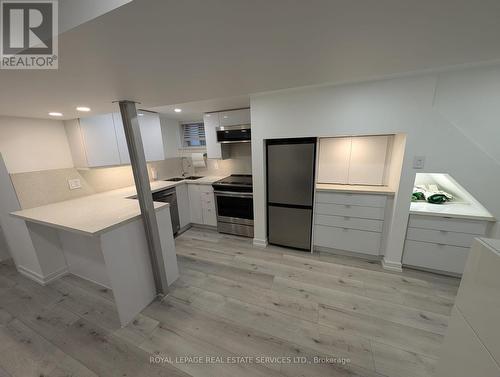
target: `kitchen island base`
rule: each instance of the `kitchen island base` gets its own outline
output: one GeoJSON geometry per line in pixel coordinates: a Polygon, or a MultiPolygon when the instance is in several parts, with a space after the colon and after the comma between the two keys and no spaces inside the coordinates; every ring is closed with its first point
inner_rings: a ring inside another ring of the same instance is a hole
{"type": "MultiPolygon", "coordinates": [[[[20,273],[44,285],[67,274],[73,274],[112,290],[122,326],[127,325],[136,315],[156,298],[156,292],[146,238],[141,217],[137,217],[96,235],[89,235],[56,228],[30,221],[26,222],[43,274],[35,273],[19,263],[17,267],[20,273]]],[[[179,276],[173,236],[171,232],[159,232],[168,284],[172,284],[179,276]]],[[[156,213],[159,229],[171,229],[169,206],[157,208],[156,213]]]]}

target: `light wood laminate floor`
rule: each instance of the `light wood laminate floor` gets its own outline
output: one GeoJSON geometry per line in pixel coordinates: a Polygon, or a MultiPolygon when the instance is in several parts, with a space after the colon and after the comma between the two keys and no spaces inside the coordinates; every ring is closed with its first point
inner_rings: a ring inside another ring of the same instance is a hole
{"type": "Polygon", "coordinates": [[[409,270],[402,273],[387,272],[374,262],[322,253],[314,255],[275,247],[263,249],[252,246],[251,240],[219,234],[208,230],[191,229],[176,239],[181,276],[163,302],[154,302],[126,328],[120,328],[111,291],[73,276],[67,276],[44,288],[18,274],[11,263],[0,263],[0,376],[197,376],[266,376],[313,377],[319,376],[406,377],[432,376],[459,283],[458,279],[409,270]],[[213,356],[212,363],[196,363],[182,358],[213,356]],[[328,358],[328,363],[315,363],[315,357],[328,358]],[[160,364],[151,363],[150,358],[156,355],[160,364]]]}

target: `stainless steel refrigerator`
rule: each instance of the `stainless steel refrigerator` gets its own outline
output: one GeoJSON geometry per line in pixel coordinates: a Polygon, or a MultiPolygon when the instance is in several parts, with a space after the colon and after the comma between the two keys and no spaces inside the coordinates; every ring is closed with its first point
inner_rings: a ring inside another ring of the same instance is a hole
{"type": "Polygon", "coordinates": [[[316,138],[303,138],[301,139],[275,139],[266,141],[267,171],[267,208],[268,240],[270,244],[291,247],[310,251],[313,215],[314,185],[316,149],[316,138]]]}

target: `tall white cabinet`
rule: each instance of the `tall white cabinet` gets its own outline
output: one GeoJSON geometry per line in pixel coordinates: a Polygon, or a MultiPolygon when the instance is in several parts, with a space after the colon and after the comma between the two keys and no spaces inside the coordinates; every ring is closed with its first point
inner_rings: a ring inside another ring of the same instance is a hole
{"type": "MultiPolygon", "coordinates": [[[[77,168],[84,168],[122,165],[131,163],[120,113],[114,113],[82,118],[65,122],[66,131],[74,163],[77,168]]],[[[147,161],[157,161],[165,158],[160,120],[158,113],[140,112],[145,115],[138,117],[145,155],[147,161]]]]}
{"type": "Polygon", "coordinates": [[[318,182],[321,183],[363,185],[384,185],[386,168],[388,163],[388,153],[390,136],[383,135],[381,136],[365,136],[330,138],[324,138],[320,139],[319,148],[319,159],[318,182]]]}

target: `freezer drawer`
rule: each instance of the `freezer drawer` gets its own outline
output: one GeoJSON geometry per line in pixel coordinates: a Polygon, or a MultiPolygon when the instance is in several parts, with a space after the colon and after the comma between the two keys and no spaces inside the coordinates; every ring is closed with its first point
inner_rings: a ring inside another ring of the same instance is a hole
{"type": "Polygon", "coordinates": [[[312,209],[282,207],[269,205],[268,208],[268,233],[269,243],[277,245],[302,249],[306,250],[310,250],[311,238],[312,214],[312,209]]]}

